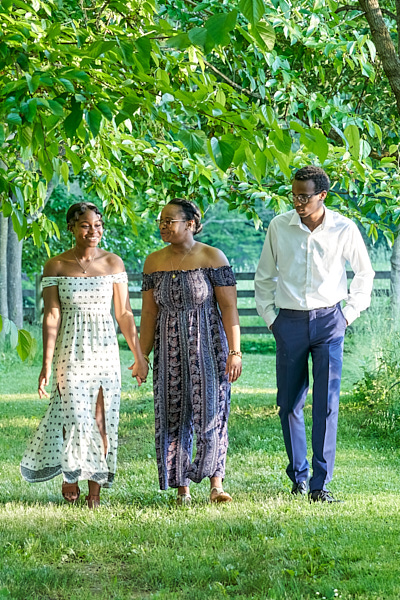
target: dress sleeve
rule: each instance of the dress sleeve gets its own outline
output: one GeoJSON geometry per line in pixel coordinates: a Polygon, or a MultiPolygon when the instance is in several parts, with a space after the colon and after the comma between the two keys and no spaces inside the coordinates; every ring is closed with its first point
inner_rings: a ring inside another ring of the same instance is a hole
{"type": "Polygon", "coordinates": [[[47,277],[42,277],[41,283],[43,288],[54,286],[58,286],[59,281],[59,277],[55,277],[45,276],[47,277]]]}
{"type": "Polygon", "coordinates": [[[125,271],[113,275],[113,283],[128,283],[128,277],[126,272],[125,271]]]}
{"type": "Polygon", "coordinates": [[[154,288],[155,284],[154,279],[154,273],[150,273],[150,274],[143,273],[142,276],[142,286],[141,291],[147,291],[154,288]]]}
{"type": "Polygon", "coordinates": [[[236,286],[236,280],[231,266],[224,266],[216,268],[209,268],[209,276],[213,287],[236,286]]]}

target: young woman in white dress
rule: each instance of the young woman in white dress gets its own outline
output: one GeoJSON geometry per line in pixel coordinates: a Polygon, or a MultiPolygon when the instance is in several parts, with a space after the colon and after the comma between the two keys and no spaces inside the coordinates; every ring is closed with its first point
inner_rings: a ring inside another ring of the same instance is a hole
{"type": "Polygon", "coordinates": [[[112,486],[116,469],[120,391],[120,368],[118,344],[110,308],[113,299],[116,320],[134,356],[132,375],[140,385],[147,380],[148,364],[141,351],[134,319],[129,300],[128,281],[123,262],[120,257],[98,247],[103,233],[103,220],[99,210],[94,204],[81,202],[71,206],[67,213],[67,225],[75,240],[73,248],[49,260],[44,267],[43,280],[44,315],[43,320],[43,364],[39,377],[38,387],[39,397],[50,397],[49,407],[25,453],[21,463],[21,473],[26,480],[32,482],[44,481],[63,473],[62,494],[67,502],[76,502],[80,496],[79,480],[88,480],[88,495],[86,499],[89,509],[100,505],[100,488],[112,486]],[[52,370],[53,374],[51,395],[44,389],[49,383],[52,370]]]}

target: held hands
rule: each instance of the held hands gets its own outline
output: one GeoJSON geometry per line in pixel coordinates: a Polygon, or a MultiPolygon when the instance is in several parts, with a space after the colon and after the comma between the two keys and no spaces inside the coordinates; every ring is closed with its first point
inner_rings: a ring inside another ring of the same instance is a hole
{"type": "Polygon", "coordinates": [[[49,367],[43,366],[39,376],[38,385],[38,390],[39,398],[41,399],[45,397],[49,399],[49,395],[44,388],[48,385],[50,378],[51,372],[51,368],[49,367]]]}
{"type": "Polygon", "coordinates": [[[229,382],[231,383],[236,381],[240,377],[242,370],[242,360],[240,356],[234,355],[229,355],[227,359],[225,373],[229,375],[229,382]]]}
{"type": "Polygon", "coordinates": [[[146,382],[148,372],[149,368],[149,365],[143,357],[142,359],[134,362],[132,366],[127,368],[132,371],[132,377],[136,378],[139,388],[141,384],[146,382]]]}

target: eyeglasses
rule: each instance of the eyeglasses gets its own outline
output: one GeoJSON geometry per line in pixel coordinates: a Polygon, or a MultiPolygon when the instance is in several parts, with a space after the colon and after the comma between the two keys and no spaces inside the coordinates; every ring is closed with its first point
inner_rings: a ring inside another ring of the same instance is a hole
{"type": "Polygon", "coordinates": [[[299,194],[299,195],[292,193],[294,192],[289,192],[288,196],[291,202],[294,203],[297,201],[304,205],[308,203],[311,198],[316,195],[321,193],[325,190],[321,190],[320,192],[316,192],[312,194],[306,195],[308,194],[299,194]]]}
{"type": "Polygon", "coordinates": [[[173,223],[180,222],[186,222],[186,220],[182,220],[167,218],[165,219],[156,219],[155,223],[156,222],[159,228],[160,227],[163,225],[167,226],[165,227],[170,227],[173,223]]]}

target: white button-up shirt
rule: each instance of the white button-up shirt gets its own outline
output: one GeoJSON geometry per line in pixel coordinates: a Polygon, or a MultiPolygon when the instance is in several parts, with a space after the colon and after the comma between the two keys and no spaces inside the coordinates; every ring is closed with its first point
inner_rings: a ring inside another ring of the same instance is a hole
{"type": "Polygon", "coordinates": [[[343,300],[347,302],[342,311],[349,324],[357,318],[362,310],[367,309],[370,303],[374,274],[365,244],[355,223],[346,217],[325,207],[324,221],[314,231],[310,231],[302,222],[297,212],[293,210],[273,218],[269,226],[255,277],[255,299],[258,312],[269,328],[276,318],[276,308],[299,310],[311,310],[334,305],[343,300]],[[346,260],[355,274],[348,291],[347,287],[346,260]]]}

